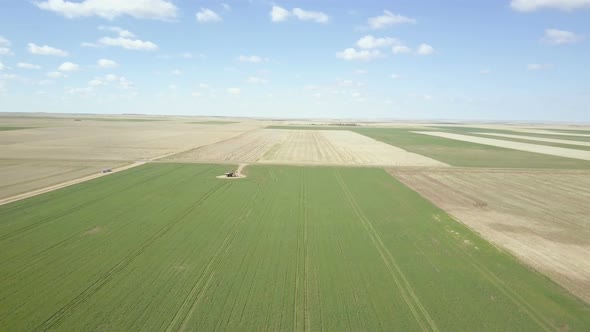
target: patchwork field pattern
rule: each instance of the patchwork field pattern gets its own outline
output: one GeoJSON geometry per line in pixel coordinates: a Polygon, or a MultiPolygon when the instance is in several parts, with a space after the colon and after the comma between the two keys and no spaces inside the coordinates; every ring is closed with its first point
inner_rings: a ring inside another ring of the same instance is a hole
{"type": "Polygon", "coordinates": [[[399,166],[448,166],[433,159],[419,155],[350,131],[312,130],[285,130],[265,129],[247,133],[221,142],[169,157],[168,160],[201,161],[210,161],[255,162],[279,164],[316,165],[376,165],[399,166]]]}
{"type": "Polygon", "coordinates": [[[504,140],[459,134],[443,132],[420,131],[415,133],[426,135],[434,136],[456,140],[505,148],[556,156],[590,161],[590,151],[559,147],[526,143],[504,140]]]}
{"type": "Polygon", "coordinates": [[[150,164],[33,198],[0,207],[0,330],[123,330],[128,331],[227,330],[288,331],[298,330],[361,331],[394,330],[582,330],[590,324],[589,308],[555,284],[503,253],[380,169],[270,166],[248,166],[246,178],[228,182],[214,178],[227,167],[201,164],[150,164]]]}
{"type": "Polygon", "coordinates": [[[590,228],[587,220],[590,215],[590,171],[533,171],[456,169],[438,170],[398,170],[391,171],[397,178],[445,210],[492,242],[508,250],[521,260],[555,280],[584,300],[590,302],[590,228]]]}

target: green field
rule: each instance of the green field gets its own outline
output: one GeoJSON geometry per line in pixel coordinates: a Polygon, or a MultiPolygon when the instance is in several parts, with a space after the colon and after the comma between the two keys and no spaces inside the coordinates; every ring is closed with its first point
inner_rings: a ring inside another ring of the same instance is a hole
{"type": "Polygon", "coordinates": [[[0,126],[0,131],[8,131],[19,130],[28,129],[32,129],[35,127],[16,127],[0,126]]]}
{"type": "Polygon", "coordinates": [[[0,207],[0,331],[43,330],[171,331],[182,330],[277,331],[326,330],[330,331],[427,330],[502,331],[587,330],[590,325],[590,308],[541,275],[532,271],[480,238],[382,170],[363,168],[248,166],[246,179],[230,180],[216,179],[228,166],[193,164],[151,164],[0,207]]]}
{"type": "MultiPolygon", "coordinates": [[[[524,168],[569,169],[590,169],[590,161],[581,160],[535,153],[504,148],[414,133],[411,131],[429,131],[421,128],[410,129],[402,128],[393,128],[321,127],[269,126],[268,129],[339,130],[349,130],[397,147],[435,159],[453,166],[464,167],[524,168]]],[[[468,128],[443,127],[433,130],[456,133],[467,134],[472,131],[489,132],[515,133],[510,131],[486,130],[479,128],[468,128]]],[[[541,142],[525,141],[530,144],[552,145],[541,142]]],[[[481,137],[511,140],[511,139],[481,135],[481,137]]],[[[562,138],[562,136],[544,135],[554,138],[562,138]]],[[[566,146],[573,149],[575,146],[566,146]]],[[[570,141],[574,136],[569,136],[570,141]]],[[[540,135],[528,135],[542,137],[540,135]]]]}

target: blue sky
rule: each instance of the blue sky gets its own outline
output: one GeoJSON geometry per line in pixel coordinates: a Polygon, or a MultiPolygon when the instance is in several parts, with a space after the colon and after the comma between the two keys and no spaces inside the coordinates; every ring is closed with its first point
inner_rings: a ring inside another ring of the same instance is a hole
{"type": "Polygon", "coordinates": [[[137,0],[133,1],[81,0],[37,0],[30,1],[0,0],[0,112],[122,113],[251,116],[286,118],[364,118],[510,120],[590,122],[590,0],[464,0],[442,1],[409,0],[391,1],[222,1],[137,0]]]}

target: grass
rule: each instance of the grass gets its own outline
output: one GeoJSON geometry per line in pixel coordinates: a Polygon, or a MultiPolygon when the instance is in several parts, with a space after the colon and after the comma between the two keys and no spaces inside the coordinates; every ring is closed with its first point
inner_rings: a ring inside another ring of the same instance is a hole
{"type": "Polygon", "coordinates": [[[232,180],[214,179],[228,167],[198,164],[151,164],[68,188],[0,207],[0,330],[179,330],[321,330],[333,331],[420,330],[586,330],[590,325],[590,308],[541,275],[521,265],[514,258],[495,248],[380,169],[319,167],[249,166],[246,179],[232,180]]]}
{"type": "Polygon", "coordinates": [[[0,131],[9,131],[18,130],[29,129],[33,129],[36,127],[16,127],[4,126],[0,126],[0,131]]]}
{"type": "Polygon", "coordinates": [[[115,122],[144,122],[163,121],[168,121],[165,119],[157,119],[135,118],[75,118],[76,121],[94,121],[115,122]]]}
{"type": "MultiPolygon", "coordinates": [[[[464,167],[526,168],[567,169],[590,169],[590,162],[582,160],[547,155],[498,147],[414,133],[411,131],[426,131],[422,129],[400,128],[333,128],[321,128],[327,130],[349,130],[397,147],[435,159],[453,166],[464,167]]],[[[289,129],[318,130],[316,127],[271,126],[267,129],[289,129]]],[[[468,134],[472,130],[485,131],[477,128],[460,128],[458,129],[444,129],[447,132],[468,134]]],[[[535,142],[527,141],[533,144],[535,142]]]]}

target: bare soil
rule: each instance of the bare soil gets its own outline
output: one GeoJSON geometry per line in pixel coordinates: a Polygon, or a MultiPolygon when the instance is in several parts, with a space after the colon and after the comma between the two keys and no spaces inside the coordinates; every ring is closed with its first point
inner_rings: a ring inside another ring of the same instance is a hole
{"type": "Polygon", "coordinates": [[[548,276],[585,301],[590,302],[590,209],[590,171],[525,171],[446,168],[425,170],[389,169],[390,173],[403,182],[499,247],[506,249],[527,264],[548,276]]]}

